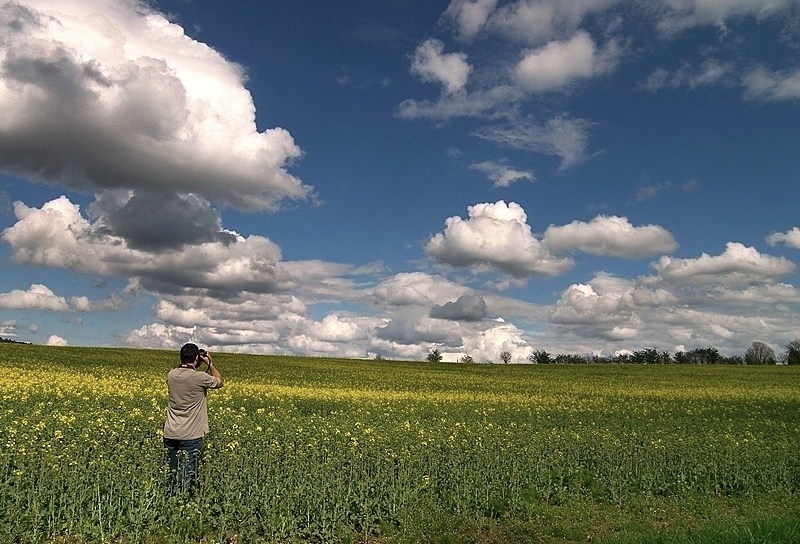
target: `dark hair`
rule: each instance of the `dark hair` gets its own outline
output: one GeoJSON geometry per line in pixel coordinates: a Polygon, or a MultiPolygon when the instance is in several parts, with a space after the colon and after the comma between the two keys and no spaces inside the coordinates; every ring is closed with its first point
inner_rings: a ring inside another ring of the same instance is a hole
{"type": "Polygon", "coordinates": [[[180,358],[182,362],[189,362],[194,360],[200,351],[197,345],[193,343],[188,343],[181,347],[180,354],[180,358]]]}

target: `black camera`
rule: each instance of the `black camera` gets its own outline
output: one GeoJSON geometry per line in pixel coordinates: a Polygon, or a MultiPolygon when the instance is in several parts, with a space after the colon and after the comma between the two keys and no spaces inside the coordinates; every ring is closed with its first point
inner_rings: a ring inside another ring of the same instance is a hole
{"type": "Polygon", "coordinates": [[[207,357],[207,351],[203,349],[199,349],[198,354],[197,356],[203,358],[207,357]]]}

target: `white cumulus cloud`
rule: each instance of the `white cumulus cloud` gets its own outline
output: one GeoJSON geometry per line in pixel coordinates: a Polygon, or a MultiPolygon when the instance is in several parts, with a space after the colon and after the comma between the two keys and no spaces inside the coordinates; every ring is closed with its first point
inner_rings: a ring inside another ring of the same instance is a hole
{"type": "Polygon", "coordinates": [[[736,242],[729,242],[721,255],[713,256],[703,253],[699,258],[685,259],[662,256],[653,266],[663,278],[672,281],[700,284],[717,283],[727,286],[742,286],[755,283],[770,283],[782,276],[793,273],[797,266],[786,258],[762,254],[755,249],[736,242]]]}
{"type": "Polygon", "coordinates": [[[197,194],[244,209],[273,209],[285,198],[304,199],[312,190],[286,170],[302,153],[289,133],[280,127],[257,131],[253,98],[244,86],[245,71],[208,46],[187,36],[181,28],[144,2],[100,0],[21,0],[0,6],[0,63],[0,169],[26,177],[56,183],[74,188],[113,189],[117,188],[197,194]]]}
{"type": "Polygon", "coordinates": [[[41,209],[31,208],[17,201],[14,207],[18,222],[2,231],[2,238],[12,247],[12,257],[16,262],[65,268],[85,273],[131,277],[139,277],[141,284],[150,290],[169,292],[196,289],[201,289],[218,294],[245,291],[260,293],[282,291],[294,286],[294,277],[282,268],[280,248],[267,239],[259,236],[235,237],[233,242],[227,241],[208,242],[184,247],[179,251],[151,251],[130,248],[117,236],[104,233],[82,215],[78,206],[64,196],[44,204],[41,209]]]}
{"type": "Polygon", "coordinates": [[[604,52],[598,51],[594,41],[586,31],[580,31],[567,41],[553,41],[542,47],[525,53],[515,69],[516,81],[528,91],[536,93],[556,90],[566,87],[574,81],[603,74],[613,67],[615,53],[611,50],[604,52]]]}
{"type": "Polygon", "coordinates": [[[472,39],[481,31],[497,4],[497,0],[453,0],[445,11],[442,16],[443,20],[448,21],[453,25],[459,38],[468,41],[472,39]]]}
{"type": "Polygon", "coordinates": [[[568,2],[560,0],[516,0],[497,9],[490,18],[486,26],[515,42],[529,44],[540,44],[558,37],[571,34],[578,28],[587,16],[593,13],[601,12],[620,2],[617,0],[572,0],[568,2]]]}
{"type": "Polygon", "coordinates": [[[425,247],[426,252],[438,261],[455,267],[488,266],[498,269],[516,278],[526,278],[534,275],[546,277],[559,275],[573,266],[573,259],[557,257],[551,254],[547,246],[534,236],[527,222],[527,216],[521,206],[513,202],[507,205],[504,201],[477,204],[468,208],[469,219],[454,216],[447,219],[444,232],[434,235],[425,247]]]}
{"type": "Polygon", "coordinates": [[[784,233],[774,233],[767,237],[767,242],[773,246],[782,243],[793,248],[800,249],[800,228],[794,226],[794,228],[784,233]]]}
{"type": "Polygon", "coordinates": [[[41,284],[32,284],[27,291],[17,290],[0,294],[0,308],[17,309],[32,309],[62,312],[69,311],[69,307],[65,298],[57,295],[50,289],[46,286],[41,284]]]}
{"type": "Polygon", "coordinates": [[[62,337],[54,334],[50,335],[46,343],[49,346],[67,346],[69,342],[62,337]]]}
{"type": "Polygon", "coordinates": [[[439,83],[443,86],[446,93],[453,94],[463,89],[467,82],[471,68],[464,53],[444,53],[444,45],[441,41],[434,39],[428,39],[417,47],[412,59],[411,73],[420,77],[423,81],[439,83]]]}
{"type": "Polygon", "coordinates": [[[543,241],[554,251],[570,251],[576,249],[595,255],[606,255],[622,257],[638,257],[661,253],[669,253],[677,249],[678,245],[671,233],[659,225],[650,225],[635,227],[624,217],[599,215],[589,222],[574,221],[568,225],[548,227],[544,234],[543,241]]]}

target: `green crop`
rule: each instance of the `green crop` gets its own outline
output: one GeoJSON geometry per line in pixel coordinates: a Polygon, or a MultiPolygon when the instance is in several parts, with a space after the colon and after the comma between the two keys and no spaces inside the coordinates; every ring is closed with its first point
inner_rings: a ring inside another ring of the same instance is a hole
{"type": "MultiPolygon", "coordinates": [[[[467,365],[270,357],[218,354],[214,358],[226,378],[225,388],[208,393],[211,432],[207,438],[201,469],[201,493],[194,501],[165,495],[161,433],[166,403],[165,373],[176,363],[174,352],[0,345],[0,542],[269,542],[428,541],[472,527],[512,526],[566,515],[579,534],[558,536],[564,541],[584,539],[614,512],[630,512],[644,504],[689,505],[705,498],[723,507],[766,501],[796,513],[800,486],[800,371],[793,367],[467,365]],[[598,517],[573,511],[575,507],[596,511],[598,517]]],[[[677,514],[687,528],[702,521],[702,513],[677,514]]],[[[608,526],[605,537],[625,528],[608,526]]]]}

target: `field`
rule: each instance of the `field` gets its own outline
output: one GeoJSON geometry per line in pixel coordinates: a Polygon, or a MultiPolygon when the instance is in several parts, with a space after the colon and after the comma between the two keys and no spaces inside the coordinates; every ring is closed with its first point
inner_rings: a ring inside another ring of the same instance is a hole
{"type": "Polygon", "coordinates": [[[174,352],[89,348],[65,348],[0,344],[0,542],[38,543],[295,542],[800,542],[800,367],[746,367],[678,365],[471,365],[269,357],[219,354],[214,357],[227,381],[224,389],[208,393],[211,427],[201,471],[202,489],[195,501],[165,495],[161,431],[166,403],[165,375],[177,363],[174,352]]]}

